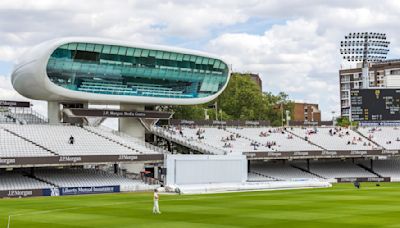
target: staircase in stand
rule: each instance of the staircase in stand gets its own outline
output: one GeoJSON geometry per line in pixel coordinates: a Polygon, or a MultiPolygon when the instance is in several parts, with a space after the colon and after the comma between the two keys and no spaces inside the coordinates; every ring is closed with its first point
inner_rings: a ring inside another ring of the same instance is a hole
{"type": "Polygon", "coordinates": [[[382,176],[371,169],[367,167],[362,164],[357,164],[358,166],[371,173],[374,174],[379,177],[383,177],[382,176]]]}
{"type": "Polygon", "coordinates": [[[322,179],[326,179],[326,178],[314,173],[313,173],[306,169],[293,165],[291,165],[292,167],[298,169],[302,171],[310,174],[322,179]]]}
{"type": "Polygon", "coordinates": [[[61,186],[56,185],[56,184],[43,179],[38,177],[34,175],[32,175],[26,174],[25,176],[30,178],[33,179],[37,180],[38,181],[46,183],[54,187],[58,187],[57,188],[61,186]]]}

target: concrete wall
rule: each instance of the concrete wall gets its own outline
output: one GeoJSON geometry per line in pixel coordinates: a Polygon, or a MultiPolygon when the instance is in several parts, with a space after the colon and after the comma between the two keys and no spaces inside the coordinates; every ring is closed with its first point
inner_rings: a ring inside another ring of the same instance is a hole
{"type": "MultiPolygon", "coordinates": [[[[119,121],[119,131],[129,135],[140,139],[145,140],[145,129],[138,118],[120,118],[119,121]]],[[[121,104],[120,106],[120,110],[127,111],[132,111],[134,110],[139,111],[143,111],[145,106],[141,105],[121,104]]]]}

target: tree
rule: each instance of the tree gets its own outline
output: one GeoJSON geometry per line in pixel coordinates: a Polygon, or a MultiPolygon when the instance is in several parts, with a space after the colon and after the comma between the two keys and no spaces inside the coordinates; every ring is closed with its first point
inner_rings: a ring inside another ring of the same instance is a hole
{"type": "Polygon", "coordinates": [[[172,107],[172,111],[174,112],[174,118],[177,119],[197,120],[201,120],[204,119],[205,115],[204,108],[200,105],[193,105],[191,106],[176,106],[172,107]]]}
{"type": "Polygon", "coordinates": [[[255,82],[251,80],[250,76],[234,74],[232,74],[231,79],[227,87],[223,93],[217,98],[218,108],[222,110],[233,119],[238,120],[261,120],[266,119],[265,112],[266,107],[262,97],[262,93],[259,88],[255,82]]]}
{"type": "Polygon", "coordinates": [[[267,114],[268,118],[271,122],[271,125],[275,126],[279,126],[286,123],[285,121],[281,121],[287,118],[285,118],[286,114],[285,111],[289,109],[291,116],[292,119],[293,117],[294,103],[288,99],[288,95],[283,92],[281,92],[277,95],[273,95],[273,94],[269,92],[265,92],[263,93],[264,99],[268,107],[267,110],[267,114]]]}
{"type": "Polygon", "coordinates": [[[349,119],[347,118],[349,117],[338,117],[336,120],[336,124],[337,126],[346,127],[350,126],[350,124],[351,124],[349,119]]]}
{"type": "Polygon", "coordinates": [[[236,74],[232,74],[229,82],[226,88],[223,92],[217,99],[212,101],[207,104],[188,106],[175,106],[171,108],[175,113],[174,118],[179,119],[188,119],[195,120],[204,119],[204,109],[206,109],[210,119],[214,120],[216,116],[215,109],[209,107],[216,103],[218,115],[218,119],[229,120],[270,120],[273,126],[280,126],[284,117],[285,113],[282,114],[282,110],[289,110],[293,116],[293,103],[289,100],[288,95],[282,92],[277,95],[274,95],[269,92],[262,92],[256,83],[251,79],[250,75],[236,74]]]}

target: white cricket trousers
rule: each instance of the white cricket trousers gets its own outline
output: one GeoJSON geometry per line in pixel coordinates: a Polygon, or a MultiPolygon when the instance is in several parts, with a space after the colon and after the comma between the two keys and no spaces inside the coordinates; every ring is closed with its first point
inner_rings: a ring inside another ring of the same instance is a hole
{"type": "Polygon", "coordinates": [[[154,200],[153,213],[160,213],[159,209],[159,205],[158,200],[154,200]]]}

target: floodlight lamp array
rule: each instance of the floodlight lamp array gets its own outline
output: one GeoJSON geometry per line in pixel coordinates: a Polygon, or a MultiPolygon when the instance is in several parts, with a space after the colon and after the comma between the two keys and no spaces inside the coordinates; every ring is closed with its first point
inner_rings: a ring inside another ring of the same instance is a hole
{"type": "Polygon", "coordinates": [[[386,40],[386,34],[382,33],[364,32],[359,33],[350,33],[344,37],[346,39],[340,42],[340,52],[343,57],[343,59],[352,62],[379,62],[385,60],[387,55],[389,51],[389,46],[390,42],[386,40]]]}

